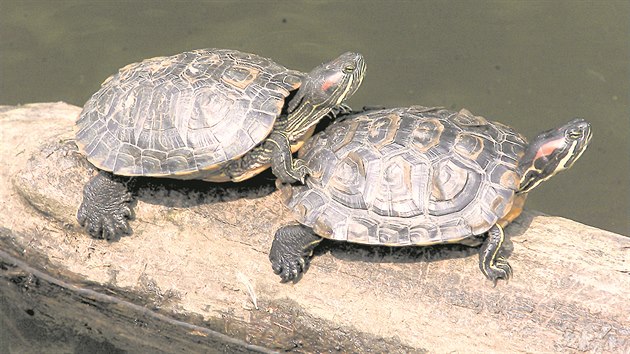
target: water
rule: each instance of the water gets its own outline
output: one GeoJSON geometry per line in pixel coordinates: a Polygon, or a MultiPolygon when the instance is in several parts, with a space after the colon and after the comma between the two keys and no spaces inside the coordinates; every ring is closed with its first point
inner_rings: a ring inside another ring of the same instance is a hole
{"type": "Polygon", "coordinates": [[[63,100],[81,106],[105,78],[126,64],[149,57],[174,54],[185,50],[208,47],[232,48],[268,56],[289,67],[307,71],[319,63],[348,50],[361,52],[366,58],[369,70],[362,87],[350,103],[355,106],[372,105],[392,106],[418,104],[458,109],[464,107],[479,115],[511,125],[530,138],[575,116],[584,117],[593,123],[594,137],[590,148],[572,170],[555,177],[531,193],[526,207],[561,216],[630,236],[629,111],[629,3],[625,1],[461,1],[387,2],[383,1],[313,2],[265,1],[196,2],[138,1],[23,1],[3,0],[0,6],[0,105],[63,100]]]}

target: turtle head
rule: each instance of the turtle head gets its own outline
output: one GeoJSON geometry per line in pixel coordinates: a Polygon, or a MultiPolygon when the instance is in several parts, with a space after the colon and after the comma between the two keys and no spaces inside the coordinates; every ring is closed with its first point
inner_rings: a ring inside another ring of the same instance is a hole
{"type": "Polygon", "coordinates": [[[366,69],[364,58],[360,53],[346,52],[333,60],[320,65],[308,73],[298,91],[288,104],[288,120],[287,131],[292,135],[302,135],[295,132],[303,132],[307,130],[330,112],[333,108],[338,106],[351,97],[358,89],[364,77],[366,69]]]}
{"type": "Polygon", "coordinates": [[[519,164],[519,169],[521,172],[521,177],[519,193],[527,193],[541,182],[546,180],[558,173],[571,167],[579,158],[588,146],[592,136],[591,127],[589,123],[583,119],[577,118],[557,128],[546,131],[540,134],[531,142],[519,164]]]}

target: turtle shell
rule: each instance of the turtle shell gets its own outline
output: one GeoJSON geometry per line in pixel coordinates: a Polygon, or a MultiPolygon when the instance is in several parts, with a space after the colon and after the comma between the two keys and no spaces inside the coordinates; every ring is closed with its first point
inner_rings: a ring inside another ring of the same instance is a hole
{"type": "Polygon", "coordinates": [[[288,69],[266,58],[233,50],[213,49],[201,49],[167,57],[157,57],[128,65],[106,80],[100,89],[86,103],[76,125],[76,141],[80,149],[96,167],[119,175],[132,176],[157,176],[186,179],[197,178],[215,180],[208,171],[217,171],[228,162],[244,155],[268,136],[281,113],[287,96],[299,87],[305,74],[288,69]]]}
{"type": "Polygon", "coordinates": [[[389,245],[393,246],[418,245],[460,241],[470,236],[482,234],[510,211],[519,185],[520,176],[517,167],[528,141],[509,127],[471,114],[466,110],[455,112],[448,110],[415,106],[365,112],[336,122],[307,142],[299,153],[313,171],[306,185],[295,186],[281,185],[283,201],[296,215],[299,222],[312,228],[322,237],[359,243],[389,245]]]}

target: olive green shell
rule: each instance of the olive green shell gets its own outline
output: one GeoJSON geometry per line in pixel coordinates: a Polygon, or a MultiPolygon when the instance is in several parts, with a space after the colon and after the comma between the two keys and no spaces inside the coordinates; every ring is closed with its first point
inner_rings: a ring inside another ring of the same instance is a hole
{"type": "Polygon", "coordinates": [[[201,49],[167,57],[157,57],[128,65],[106,80],[99,91],[88,100],[77,122],[76,140],[80,149],[96,167],[119,175],[134,176],[161,176],[175,178],[206,178],[209,172],[222,168],[228,162],[244,155],[268,136],[281,112],[287,96],[299,87],[305,74],[288,69],[266,58],[233,50],[201,49]]]}
{"type": "Polygon", "coordinates": [[[465,110],[459,112],[415,106],[414,107],[369,111],[336,122],[307,142],[299,154],[313,171],[306,185],[295,186],[281,185],[284,202],[297,216],[299,222],[312,228],[322,237],[359,243],[400,246],[455,242],[486,231],[510,211],[519,183],[518,161],[523,156],[527,143],[523,137],[507,126],[476,116],[465,110]]]}

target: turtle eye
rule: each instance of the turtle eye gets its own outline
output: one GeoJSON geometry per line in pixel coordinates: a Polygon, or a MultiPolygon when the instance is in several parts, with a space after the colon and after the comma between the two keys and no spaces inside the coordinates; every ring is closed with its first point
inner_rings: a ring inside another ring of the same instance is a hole
{"type": "Polygon", "coordinates": [[[355,71],[356,67],[354,64],[348,64],[343,68],[343,72],[347,74],[351,73],[355,71]]]}

